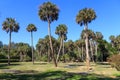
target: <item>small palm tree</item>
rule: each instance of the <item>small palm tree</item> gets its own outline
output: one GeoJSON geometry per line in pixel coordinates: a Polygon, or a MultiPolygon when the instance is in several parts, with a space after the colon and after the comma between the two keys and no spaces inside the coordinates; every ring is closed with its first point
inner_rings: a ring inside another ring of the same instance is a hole
{"type": "Polygon", "coordinates": [[[12,32],[18,32],[19,28],[19,24],[14,20],[16,19],[10,18],[6,18],[6,19],[2,24],[2,29],[8,33],[9,33],[9,41],[8,54],[8,65],[10,65],[10,54],[11,42],[11,38],[12,32]]]}
{"type": "Polygon", "coordinates": [[[96,44],[95,45],[95,50],[96,60],[97,62],[97,56],[98,50],[99,40],[102,40],[103,38],[103,36],[101,32],[96,32],[95,35],[95,40],[96,44]]]}
{"type": "Polygon", "coordinates": [[[115,41],[115,37],[116,36],[112,35],[108,38],[111,40],[112,47],[114,47],[115,41]]]}
{"type": "MultiPolygon", "coordinates": [[[[87,31],[88,27],[88,23],[89,23],[96,18],[96,14],[93,9],[89,8],[85,8],[81,10],[80,10],[76,17],[76,22],[82,26],[83,24],[84,26],[84,30],[87,31]]],[[[89,69],[90,65],[90,59],[89,55],[88,42],[88,35],[89,34],[85,33],[85,37],[86,51],[86,59],[87,69],[89,69]]]]}
{"type": "Polygon", "coordinates": [[[40,6],[39,11],[39,13],[38,14],[41,20],[47,22],[48,22],[48,31],[50,43],[50,46],[51,50],[54,63],[57,68],[56,58],[55,60],[53,49],[53,46],[51,38],[51,31],[50,24],[54,21],[58,19],[58,17],[59,13],[58,15],[59,11],[58,7],[54,4],[50,2],[45,2],[40,6]]]}
{"type": "Polygon", "coordinates": [[[31,41],[32,53],[32,61],[34,65],[34,57],[33,44],[33,31],[36,32],[37,30],[36,26],[33,24],[29,24],[26,29],[28,32],[31,32],[31,41]]]}
{"type": "Polygon", "coordinates": [[[64,40],[66,40],[67,28],[68,27],[64,24],[61,24],[57,26],[56,29],[55,34],[57,34],[59,36],[60,40],[60,46],[57,57],[56,62],[58,62],[58,60],[61,48],[62,48],[62,44],[63,46],[63,57],[64,55],[64,40]]]}

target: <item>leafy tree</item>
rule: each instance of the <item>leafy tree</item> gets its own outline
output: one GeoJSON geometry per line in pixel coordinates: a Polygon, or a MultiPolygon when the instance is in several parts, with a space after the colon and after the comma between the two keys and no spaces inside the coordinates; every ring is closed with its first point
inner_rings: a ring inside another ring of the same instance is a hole
{"type": "Polygon", "coordinates": [[[33,24],[29,24],[26,29],[27,31],[31,33],[31,41],[32,53],[32,61],[34,65],[34,54],[33,41],[33,32],[37,31],[37,29],[35,25],[33,24]]]}
{"type": "Polygon", "coordinates": [[[97,42],[99,43],[98,48],[98,52],[97,57],[99,61],[107,61],[107,56],[108,58],[110,54],[109,53],[108,48],[108,44],[106,40],[101,39],[97,42]]]}
{"type": "Polygon", "coordinates": [[[10,65],[10,54],[11,42],[11,38],[12,32],[18,32],[19,28],[19,24],[14,20],[16,19],[10,18],[6,18],[6,19],[2,24],[2,29],[8,33],[9,33],[9,41],[8,54],[8,65],[10,65]]]}
{"type": "Polygon", "coordinates": [[[16,45],[17,49],[17,53],[18,52],[20,57],[20,61],[29,61],[31,56],[30,53],[31,53],[30,49],[31,51],[29,44],[20,42],[21,43],[17,43],[16,45]]]}
{"type": "MultiPolygon", "coordinates": [[[[90,22],[96,18],[96,14],[93,9],[89,8],[85,8],[81,10],[80,10],[76,17],[76,22],[82,26],[83,25],[84,25],[84,29],[85,31],[88,30],[88,23],[92,23],[90,22]]],[[[90,65],[90,59],[89,55],[88,42],[88,35],[89,34],[85,33],[85,37],[86,51],[86,57],[87,69],[89,69],[90,65]]]]}
{"type": "Polygon", "coordinates": [[[53,50],[53,46],[51,38],[51,31],[50,24],[54,21],[58,19],[58,15],[59,11],[58,7],[54,4],[50,2],[45,2],[40,6],[39,10],[39,13],[38,14],[41,20],[47,22],[48,22],[48,31],[50,43],[51,53],[52,51],[52,56],[55,66],[57,67],[56,59],[55,58],[53,50]]]}
{"type": "MultiPolygon", "coordinates": [[[[61,24],[57,26],[56,29],[55,33],[59,36],[60,40],[60,46],[57,57],[56,62],[58,62],[59,57],[62,46],[63,46],[63,54],[64,54],[64,40],[66,40],[67,28],[68,27],[64,24],[61,24]]],[[[64,55],[63,55],[63,56],[64,56],[64,55]]]]}

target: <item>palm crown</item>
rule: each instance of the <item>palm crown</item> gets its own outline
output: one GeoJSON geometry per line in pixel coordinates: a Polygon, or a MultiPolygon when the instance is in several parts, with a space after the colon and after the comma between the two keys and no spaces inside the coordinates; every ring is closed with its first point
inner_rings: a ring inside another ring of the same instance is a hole
{"type": "Polygon", "coordinates": [[[28,32],[38,31],[37,30],[37,29],[34,24],[29,24],[27,28],[26,28],[28,32]]]}
{"type": "Polygon", "coordinates": [[[7,32],[7,33],[10,32],[18,32],[19,28],[19,24],[14,20],[16,19],[10,18],[6,18],[6,22],[5,20],[2,25],[3,27],[1,28],[7,32]]]}
{"type": "Polygon", "coordinates": [[[38,13],[40,17],[41,20],[45,21],[49,21],[51,23],[53,21],[58,19],[58,17],[59,9],[55,6],[57,5],[50,3],[52,2],[44,2],[46,3],[42,3],[44,4],[40,6],[39,13],[38,13]]]}
{"type": "Polygon", "coordinates": [[[63,36],[67,34],[67,29],[66,25],[63,24],[59,25],[56,27],[56,32],[54,32],[60,36],[62,36],[63,34],[63,36]]]}
{"type": "Polygon", "coordinates": [[[77,16],[76,17],[76,22],[82,26],[84,24],[90,23],[90,22],[96,18],[96,14],[93,9],[89,8],[85,8],[81,10],[80,10],[77,16]]]}

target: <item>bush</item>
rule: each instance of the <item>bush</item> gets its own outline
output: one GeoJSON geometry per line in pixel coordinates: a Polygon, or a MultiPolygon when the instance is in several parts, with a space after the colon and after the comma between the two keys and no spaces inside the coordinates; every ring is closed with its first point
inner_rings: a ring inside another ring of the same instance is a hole
{"type": "Polygon", "coordinates": [[[47,62],[48,58],[47,55],[43,55],[45,56],[42,56],[40,60],[43,61],[47,62]]]}
{"type": "Polygon", "coordinates": [[[113,55],[109,58],[108,59],[109,64],[110,63],[112,67],[115,67],[119,72],[120,70],[120,54],[116,54],[118,55],[113,55]]]}

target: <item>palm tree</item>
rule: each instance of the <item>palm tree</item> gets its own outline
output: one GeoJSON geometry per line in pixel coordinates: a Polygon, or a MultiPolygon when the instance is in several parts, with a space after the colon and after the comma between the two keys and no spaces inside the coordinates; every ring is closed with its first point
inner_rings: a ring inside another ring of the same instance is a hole
{"type": "Polygon", "coordinates": [[[59,55],[62,47],[63,45],[63,57],[64,55],[64,40],[66,40],[67,28],[68,27],[64,24],[61,24],[57,26],[56,29],[55,34],[57,34],[59,36],[60,40],[60,46],[57,57],[56,62],[58,62],[59,55]]]}
{"type": "MultiPolygon", "coordinates": [[[[84,30],[87,31],[88,29],[88,23],[89,23],[96,18],[96,14],[93,9],[89,8],[85,8],[81,10],[80,10],[76,17],[76,22],[82,26],[83,24],[84,26],[84,30]]],[[[85,33],[85,37],[86,51],[86,59],[87,69],[89,69],[90,65],[89,51],[88,46],[88,35],[89,34],[85,33]]]]}
{"type": "Polygon", "coordinates": [[[116,36],[112,35],[108,38],[111,40],[112,47],[114,47],[115,41],[115,37],[116,36]]]}
{"type": "Polygon", "coordinates": [[[33,30],[34,32],[38,30],[37,29],[35,25],[33,24],[29,24],[26,29],[28,32],[31,32],[31,41],[32,53],[32,61],[34,65],[34,57],[33,44],[33,30]]]}
{"type": "Polygon", "coordinates": [[[38,14],[41,20],[47,22],[48,22],[48,31],[50,43],[50,46],[51,50],[54,63],[57,68],[57,65],[56,60],[54,56],[52,41],[51,38],[51,31],[50,24],[54,21],[58,19],[58,14],[59,16],[58,12],[59,14],[59,10],[56,5],[50,2],[45,2],[40,6],[39,11],[39,13],[38,14]]]}
{"type": "Polygon", "coordinates": [[[98,50],[99,40],[102,40],[103,38],[103,36],[101,32],[96,32],[95,35],[95,39],[96,43],[95,46],[95,50],[96,60],[97,62],[97,55],[98,51],[96,50],[98,50]]]}
{"type": "Polygon", "coordinates": [[[8,54],[8,65],[10,65],[10,54],[11,42],[11,38],[12,32],[18,32],[19,28],[19,24],[14,20],[16,19],[10,18],[6,18],[6,19],[2,24],[2,29],[8,33],[9,33],[9,41],[8,54]]]}

